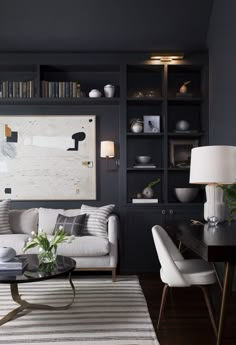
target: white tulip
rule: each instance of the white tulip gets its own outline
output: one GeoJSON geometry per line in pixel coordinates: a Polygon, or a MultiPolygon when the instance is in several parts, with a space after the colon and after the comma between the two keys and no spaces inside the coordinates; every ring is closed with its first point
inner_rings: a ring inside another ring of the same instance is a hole
{"type": "Polygon", "coordinates": [[[58,229],[61,230],[63,230],[63,226],[60,225],[58,229]]]}
{"type": "Polygon", "coordinates": [[[32,238],[30,236],[28,239],[28,242],[31,242],[32,240],[32,238]]]}
{"type": "Polygon", "coordinates": [[[36,234],[35,231],[32,231],[31,234],[33,236],[37,235],[36,234]]]}

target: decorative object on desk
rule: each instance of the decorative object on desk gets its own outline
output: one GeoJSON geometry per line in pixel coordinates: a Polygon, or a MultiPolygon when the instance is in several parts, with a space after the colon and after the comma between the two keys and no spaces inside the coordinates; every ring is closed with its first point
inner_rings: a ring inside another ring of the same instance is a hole
{"type": "Polygon", "coordinates": [[[144,197],[145,198],[149,199],[153,198],[154,194],[154,190],[153,189],[160,181],[160,179],[158,179],[156,180],[151,182],[143,189],[142,194],[144,197]]]}
{"type": "Polygon", "coordinates": [[[225,218],[225,205],[223,199],[223,190],[219,185],[233,184],[236,179],[236,146],[203,146],[192,149],[191,156],[190,179],[190,183],[195,184],[206,184],[206,197],[207,201],[204,205],[204,219],[210,223],[215,223],[222,222],[225,218]]]}
{"type": "Polygon", "coordinates": [[[144,133],[159,133],[160,131],[160,116],[154,115],[144,115],[144,133]]]}
{"type": "Polygon", "coordinates": [[[224,194],[224,200],[227,207],[229,211],[228,222],[231,223],[231,221],[235,218],[236,214],[236,183],[232,183],[232,184],[225,185],[221,184],[220,186],[223,190],[224,194]]]}
{"type": "Polygon", "coordinates": [[[184,120],[181,120],[177,122],[176,125],[176,130],[178,131],[182,131],[180,132],[184,131],[187,131],[189,129],[190,125],[188,121],[184,120]]]}
{"type": "Polygon", "coordinates": [[[147,164],[151,162],[152,158],[151,156],[137,156],[135,160],[136,160],[137,163],[142,164],[147,164]]]}
{"type": "Polygon", "coordinates": [[[180,94],[185,94],[183,95],[187,94],[188,90],[187,84],[188,85],[192,82],[189,80],[187,81],[185,81],[180,87],[178,91],[180,94]]]}
{"type": "Polygon", "coordinates": [[[190,166],[191,149],[194,147],[198,146],[198,140],[170,140],[170,163],[171,167],[176,168],[189,168],[190,166]]]}
{"type": "Polygon", "coordinates": [[[104,91],[105,97],[110,98],[114,97],[115,91],[115,86],[110,84],[106,84],[108,85],[104,86],[104,91]]]}
{"type": "Polygon", "coordinates": [[[6,262],[11,260],[16,256],[16,252],[13,248],[9,247],[0,247],[0,262],[6,262]]]}
{"type": "Polygon", "coordinates": [[[102,94],[98,89],[92,89],[89,93],[89,97],[92,98],[99,98],[103,95],[102,94]]]}
{"type": "Polygon", "coordinates": [[[130,122],[130,126],[131,132],[136,133],[141,133],[143,130],[143,122],[142,120],[137,118],[138,119],[132,119],[130,122]]]}
{"type": "Polygon", "coordinates": [[[191,219],[190,221],[191,225],[204,225],[204,223],[201,223],[203,222],[197,220],[191,219]]]}
{"type": "Polygon", "coordinates": [[[177,198],[180,202],[185,203],[191,202],[197,197],[199,190],[198,188],[174,188],[175,194],[177,198]]]}
{"type": "Polygon", "coordinates": [[[58,244],[65,242],[66,242],[70,243],[74,236],[68,236],[64,231],[62,226],[59,226],[58,230],[55,231],[55,233],[51,239],[48,238],[46,233],[41,230],[40,230],[37,235],[35,232],[30,233],[32,234],[32,238],[29,238],[28,241],[23,249],[24,252],[32,248],[38,248],[39,252],[38,256],[40,264],[41,263],[48,263],[55,262],[57,254],[57,250],[58,244]]]}

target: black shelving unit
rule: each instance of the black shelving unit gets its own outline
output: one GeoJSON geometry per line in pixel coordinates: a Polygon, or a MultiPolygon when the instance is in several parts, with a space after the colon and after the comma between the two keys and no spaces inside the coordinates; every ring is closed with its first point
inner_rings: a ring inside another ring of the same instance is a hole
{"type": "MultiPolygon", "coordinates": [[[[0,115],[41,115],[54,114],[89,115],[93,114],[97,116],[97,200],[88,203],[97,206],[115,202],[121,217],[120,252],[120,271],[151,271],[157,268],[156,254],[150,230],[153,225],[158,224],[165,225],[173,221],[188,219],[201,219],[204,191],[200,190],[198,197],[192,203],[180,203],[173,192],[175,187],[189,187],[189,168],[179,168],[171,164],[170,147],[172,141],[198,141],[199,146],[208,144],[208,59],[206,53],[191,54],[181,61],[171,63],[153,62],[149,60],[149,54],[102,54],[91,53],[85,54],[6,54],[0,55],[0,81],[34,81],[34,91],[32,97],[0,97],[0,115]],[[42,97],[42,81],[55,82],[79,82],[82,93],[79,97],[42,97]],[[135,118],[143,119],[143,115],[160,115],[160,133],[133,133],[130,129],[130,121],[135,118]],[[116,144],[116,156],[120,161],[119,169],[113,164],[108,165],[99,158],[99,144],[101,140],[114,140],[116,144]],[[160,183],[154,188],[155,196],[160,202],[153,204],[133,204],[132,199],[150,182],[160,177],[160,183]],[[151,156],[156,168],[135,168],[136,157],[142,155],[151,156]],[[176,123],[181,120],[188,121],[191,132],[176,133],[176,123]],[[106,84],[116,85],[114,98],[105,98],[103,89],[106,84]],[[179,97],[177,94],[180,87],[186,80],[192,80],[188,87],[188,95],[179,97]],[[88,98],[90,89],[98,89],[103,93],[101,98],[88,98]],[[134,246],[134,237],[138,239],[134,246]]],[[[73,202],[68,200],[63,202],[34,201],[16,202],[16,208],[42,207],[63,208],[78,208],[84,201],[73,202]]]]}

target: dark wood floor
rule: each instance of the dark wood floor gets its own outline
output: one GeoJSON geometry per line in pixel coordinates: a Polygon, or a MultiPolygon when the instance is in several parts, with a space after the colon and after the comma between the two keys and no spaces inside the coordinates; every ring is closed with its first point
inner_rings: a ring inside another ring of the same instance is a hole
{"type": "MultiPolygon", "coordinates": [[[[161,345],[215,345],[216,341],[210,321],[205,303],[200,289],[192,287],[190,288],[177,288],[172,290],[168,297],[164,315],[161,322],[157,337],[161,345]]],[[[160,304],[163,285],[160,280],[159,274],[143,274],[139,276],[141,285],[146,298],[149,310],[155,329],[156,330],[157,321],[160,304]]],[[[225,330],[224,340],[222,345],[236,345],[236,295],[233,295],[230,307],[225,330]]],[[[216,286],[213,292],[214,302],[218,314],[221,296],[220,292],[217,286],[216,286]]]]}

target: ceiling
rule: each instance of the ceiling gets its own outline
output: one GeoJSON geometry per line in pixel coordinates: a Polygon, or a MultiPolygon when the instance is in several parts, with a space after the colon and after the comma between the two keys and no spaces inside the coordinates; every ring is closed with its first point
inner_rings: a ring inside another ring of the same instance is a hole
{"type": "Polygon", "coordinates": [[[175,50],[188,51],[205,49],[208,26],[213,0],[111,0],[42,0],[38,1],[26,0],[8,0],[1,1],[0,20],[0,51],[73,51],[77,52],[90,51],[156,51],[175,50]]]}

